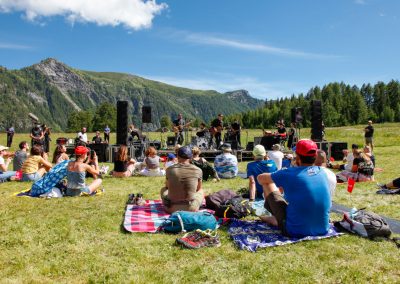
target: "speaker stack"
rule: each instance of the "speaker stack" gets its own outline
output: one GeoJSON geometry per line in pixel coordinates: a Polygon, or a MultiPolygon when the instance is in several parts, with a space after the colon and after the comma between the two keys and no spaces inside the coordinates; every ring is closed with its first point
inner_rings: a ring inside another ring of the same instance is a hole
{"type": "Polygon", "coordinates": [[[322,120],[322,104],[320,100],[312,100],[311,103],[311,140],[315,141],[316,142],[322,141],[323,136],[322,131],[323,133],[322,120]]]}
{"type": "Polygon", "coordinates": [[[128,136],[128,102],[126,101],[117,101],[117,134],[117,144],[120,145],[125,145],[127,144],[128,136]]]}

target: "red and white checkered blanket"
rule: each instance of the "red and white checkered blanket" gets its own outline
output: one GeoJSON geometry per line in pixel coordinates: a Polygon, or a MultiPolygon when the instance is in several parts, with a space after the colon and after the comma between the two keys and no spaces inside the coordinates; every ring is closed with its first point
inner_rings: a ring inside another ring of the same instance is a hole
{"type": "Polygon", "coordinates": [[[124,220],[124,227],[126,231],[133,232],[146,232],[153,233],[157,232],[162,224],[170,215],[164,211],[164,207],[161,200],[146,200],[146,204],[142,206],[134,205],[127,205],[124,220]]]}

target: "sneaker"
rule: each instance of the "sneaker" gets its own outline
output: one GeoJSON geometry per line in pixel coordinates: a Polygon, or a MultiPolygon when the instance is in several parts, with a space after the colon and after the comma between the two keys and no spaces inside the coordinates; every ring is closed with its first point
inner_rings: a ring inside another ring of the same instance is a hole
{"type": "Polygon", "coordinates": [[[138,193],[136,198],[135,200],[135,204],[141,206],[145,205],[145,200],[143,199],[143,195],[140,193],[138,193]]]}
{"type": "Polygon", "coordinates": [[[101,165],[100,171],[99,171],[101,175],[106,175],[109,169],[109,166],[107,166],[103,165],[102,167],[101,165]]]}
{"type": "Polygon", "coordinates": [[[131,195],[130,193],[128,199],[127,204],[135,204],[135,194],[132,193],[131,195]]]}
{"type": "Polygon", "coordinates": [[[187,233],[182,237],[176,239],[176,243],[180,244],[182,247],[192,249],[198,249],[204,247],[219,247],[221,244],[217,231],[210,230],[210,229],[203,231],[199,229],[195,230],[197,231],[187,233]]]}
{"type": "Polygon", "coordinates": [[[388,189],[386,185],[387,184],[377,183],[377,188],[380,189],[388,189]]]}

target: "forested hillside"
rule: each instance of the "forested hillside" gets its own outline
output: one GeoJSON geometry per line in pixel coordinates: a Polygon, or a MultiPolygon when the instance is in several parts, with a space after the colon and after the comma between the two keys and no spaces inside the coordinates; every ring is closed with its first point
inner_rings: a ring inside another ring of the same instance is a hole
{"type": "Polygon", "coordinates": [[[27,130],[32,126],[27,114],[31,112],[38,116],[41,122],[45,122],[56,130],[66,130],[68,118],[71,113],[91,110],[95,111],[96,107],[103,103],[108,103],[115,105],[117,100],[127,100],[129,104],[129,119],[140,125],[142,105],[152,106],[153,128],[160,127],[160,118],[165,115],[174,118],[180,112],[186,118],[197,118],[207,122],[220,113],[229,114],[242,112],[261,106],[263,101],[253,98],[244,90],[235,91],[224,94],[213,91],[194,90],[177,87],[127,74],[91,72],[74,69],[54,59],[46,59],[38,64],[18,70],[9,70],[0,66],[0,94],[3,106],[0,115],[0,129],[13,125],[19,131],[27,130]]]}
{"type": "Polygon", "coordinates": [[[245,128],[272,128],[279,119],[283,119],[289,123],[291,119],[291,110],[294,106],[303,108],[303,127],[309,127],[311,123],[310,120],[310,104],[311,100],[322,100],[322,105],[323,121],[326,126],[340,126],[366,123],[367,119],[371,119],[375,122],[400,122],[400,86],[399,81],[392,80],[389,83],[379,82],[374,85],[368,84],[363,84],[361,88],[341,83],[331,83],[324,86],[311,88],[307,94],[292,95],[290,98],[283,98],[276,100],[267,100],[264,106],[244,113],[230,116],[228,120],[239,119],[245,128]]]}

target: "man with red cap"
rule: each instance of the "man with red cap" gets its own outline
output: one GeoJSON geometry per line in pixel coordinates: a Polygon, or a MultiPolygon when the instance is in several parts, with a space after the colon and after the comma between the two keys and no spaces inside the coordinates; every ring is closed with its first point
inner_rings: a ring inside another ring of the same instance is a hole
{"type": "Polygon", "coordinates": [[[283,234],[293,237],[297,237],[323,235],[327,233],[329,228],[329,214],[331,202],[327,175],[323,169],[317,166],[313,166],[318,148],[315,142],[307,139],[302,139],[296,145],[296,163],[297,167],[292,167],[272,173],[266,173],[258,176],[258,181],[263,187],[265,202],[265,208],[272,213],[272,217],[262,217],[262,220],[271,225],[277,226],[281,229],[283,234]],[[284,196],[280,193],[284,191],[284,196]]]}

